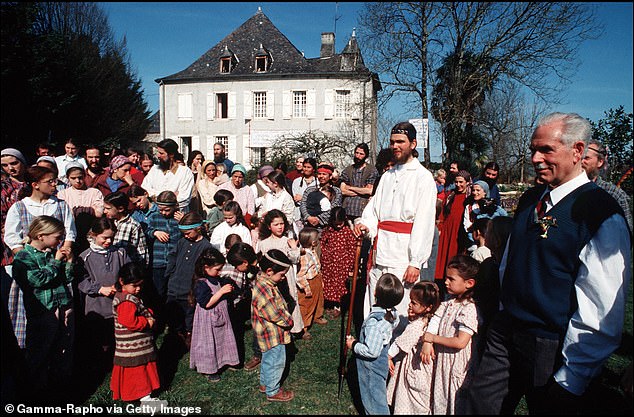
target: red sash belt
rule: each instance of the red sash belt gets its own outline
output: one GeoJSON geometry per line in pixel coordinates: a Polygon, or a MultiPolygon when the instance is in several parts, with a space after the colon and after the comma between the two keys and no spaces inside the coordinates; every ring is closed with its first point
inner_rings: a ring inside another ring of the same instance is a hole
{"type": "MultiPolygon", "coordinates": [[[[392,221],[379,221],[378,224],[377,229],[397,233],[407,234],[411,234],[413,223],[406,222],[392,221]]],[[[368,283],[369,281],[369,274],[374,262],[374,257],[377,246],[378,234],[377,231],[377,235],[374,239],[374,241],[369,253],[367,265],[367,271],[368,283]]]]}

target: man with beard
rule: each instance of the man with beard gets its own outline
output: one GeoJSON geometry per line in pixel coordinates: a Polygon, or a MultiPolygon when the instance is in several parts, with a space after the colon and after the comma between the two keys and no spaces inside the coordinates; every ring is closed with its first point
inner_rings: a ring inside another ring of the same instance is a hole
{"type": "Polygon", "coordinates": [[[391,130],[390,143],[396,165],[382,175],[375,194],[356,221],[354,231],[356,236],[367,235],[374,240],[373,254],[371,255],[372,267],[369,274],[364,305],[364,315],[367,316],[374,301],[375,285],[383,273],[392,273],[402,280],[405,288],[405,294],[402,301],[396,307],[400,316],[407,317],[410,289],[420,278],[420,269],[428,260],[431,253],[434,234],[436,205],[436,186],[432,173],[422,166],[413,154],[417,144],[415,127],[411,123],[402,122],[395,125],[391,130]]]}
{"type": "Polygon", "coordinates": [[[142,188],[146,190],[153,202],[162,191],[171,191],[176,194],[180,212],[187,213],[194,185],[194,179],[192,171],[187,167],[178,163],[175,157],[178,152],[178,145],[173,139],[165,139],[157,144],[157,155],[158,165],[154,165],[143,180],[142,184],[142,188]]]}
{"type": "Polygon", "coordinates": [[[359,143],[355,148],[353,159],[353,164],[344,169],[341,176],[341,184],[340,186],[343,197],[343,201],[342,206],[346,209],[346,214],[351,221],[360,217],[373,192],[374,184],[378,176],[378,171],[374,166],[366,162],[369,153],[369,149],[367,143],[359,143]]]}
{"type": "Polygon", "coordinates": [[[87,165],[85,180],[86,187],[92,187],[99,182],[107,177],[107,174],[101,164],[101,150],[96,146],[92,145],[87,147],[85,152],[87,165]]]}
{"type": "Polygon", "coordinates": [[[312,226],[320,229],[328,224],[330,216],[330,210],[324,211],[320,214],[315,216],[309,214],[307,203],[315,198],[319,198],[322,193],[322,188],[330,186],[328,189],[333,193],[330,206],[333,208],[341,205],[342,199],[342,195],[341,190],[337,187],[332,185],[331,181],[334,168],[328,164],[323,163],[318,166],[317,173],[317,183],[310,186],[304,191],[300,205],[301,218],[304,222],[304,226],[312,226]],[[311,197],[314,192],[318,194],[311,197]]]}
{"type": "Polygon", "coordinates": [[[214,154],[214,162],[217,164],[222,163],[225,165],[227,174],[233,171],[234,162],[226,158],[226,153],[225,146],[219,142],[214,144],[213,150],[214,154]]]}
{"type": "Polygon", "coordinates": [[[582,160],[582,166],[588,176],[588,178],[606,191],[617,201],[625,213],[625,217],[629,227],[630,233],[632,233],[633,221],[627,194],[623,190],[612,183],[604,180],[600,177],[600,173],[607,171],[607,151],[601,142],[594,140],[590,140],[587,149],[586,153],[582,160]]]}

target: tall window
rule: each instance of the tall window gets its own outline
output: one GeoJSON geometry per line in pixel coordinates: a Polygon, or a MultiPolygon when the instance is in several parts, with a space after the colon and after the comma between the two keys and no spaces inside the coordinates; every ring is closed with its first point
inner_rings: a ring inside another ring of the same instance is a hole
{"type": "Polygon", "coordinates": [[[250,161],[252,166],[260,166],[265,160],[266,162],[266,148],[262,147],[252,147],[251,150],[251,156],[250,161]]]}
{"type": "Polygon", "coordinates": [[[335,118],[351,118],[350,94],[350,90],[336,90],[335,99],[335,118]]]}
{"type": "Polygon", "coordinates": [[[265,118],[267,115],[266,92],[254,92],[254,109],[253,116],[256,118],[265,118]]]}
{"type": "Polygon", "coordinates": [[[307,95],[306,91],[293,91],[293,117],[302,118],[306,117],[306,111],[307,95]]]}
{"type": "Polygon", "coordinates": [[[217,93],[216,96],[217,100],[216,107],[216,118],[219,118],[224,119],[228,118],[228,94],[226,93],[217,93]]]}

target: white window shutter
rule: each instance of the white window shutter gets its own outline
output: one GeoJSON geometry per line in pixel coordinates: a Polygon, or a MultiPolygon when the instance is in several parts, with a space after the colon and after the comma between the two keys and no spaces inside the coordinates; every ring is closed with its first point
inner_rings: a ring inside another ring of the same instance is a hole
{"type": "Polygon", "coordinates": [[[228,159],[229,159],[234,162],[238,162],[236,158],[237,158],[237,142],[236,135],[229,135],[228,138],[228,159]]]}
{"type": "Polygon", "coordinates": [[[228,118],[231,119],[235,119],[236,117],[236,93],[234,92],[229,92],[228,95],[228,118]]]}
{"type": "Polygon", "coordinates": [[[178,118],[183,119],[192,119],[192,93],[183,93],[178,95],[178,118]]]}
{"type": "Polygon", "coordinates": [[[324,104],[324,119],[332,119],[334,116],[334,93],[335,93],[333,89],[326,89],[325,91],[324,104]]]}
{"type": "Polygon", "coordinates": [[[243,160],[244,164],[248,163],[251,164],[252,160],[251,161],[250,146],[250,136],[247,134],[243,134],[242,137],[243,160]]]}
{"type": "MultiPolygon", "coordinates": [[[[191,148],[190,152],[194,150],[200,150],[200,137],[198,136],[192,136],[191,144],[192,148],[191,148]]],[[[185,162],[187,162],[186,160],[185,162]]]]}
{"type": "Polygon", "coordinates": [[[244,91],[244,118],[247,119],[252,119],[253,107],[253,95],[252,91],[244,91]]]}
{"type": "Polygon", "coordinates": [[[359,120],[361,115],[362,105],[360,98],[359,90],[354,88],[351,92],[351,96],[349,105],[350,109],[351,119],[355,120],[359,120]]]}
{"type": "Polygon", "coordinates": [[[266,96],[266,110],[267,118],[270,119],[275,119],[275,112],[274,91],[272,90],[268,90],[266,96]]]}
{"type": "Polygon", "coordinates": [[[316,114],[315,115],[316,105],[316,91],[315,89],[311,89],[307,91],[307,99],[306,112],[307,118],[315,118],[316,114]]]}
{"type": "Polygon", "coordinates": [[[206,138],[206,152],[205,154],[207,158],[213,160],[213,150],[215,142],[215,138],[211,135],[207,135],[206,138]]]}
{"type": "Polygon", "coordinates": [[[283,119],[290,119],[292,114],[292,91],[288,90],[284,90],[283,92],[282,109],[282,115],[283,119]]]}
{"type": "Polygon", "coordinates": [[[215,112],[215,94],[213,93],[208,93],[207,96],[207,108],[206,106],[207,112],[207,120],[214,120],[215,112]]]}

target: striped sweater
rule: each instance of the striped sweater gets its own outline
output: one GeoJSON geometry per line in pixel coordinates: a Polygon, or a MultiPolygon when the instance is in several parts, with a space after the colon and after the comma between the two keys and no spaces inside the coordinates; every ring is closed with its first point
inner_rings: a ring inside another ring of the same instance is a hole
{"type": "Polygon", "coordinates": [[[118,365],[124,367],[134,367],[146,364],[156,360],[156,352],[151,329],[147,324],[147,318],[152,317],[151,313],[142,303],[140,299],[133,295],[125,292],[118,291],[115,295],[113,301],[113,309],[115,332],[115,344],[114,365],[118,365]],[[121,314],[130,307],[124,302],[132,302],[135,308],[134,317],[134,325],[131,325],[131,314],[121,314]]]}

